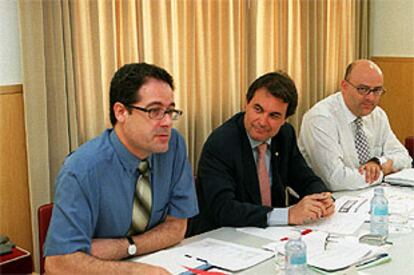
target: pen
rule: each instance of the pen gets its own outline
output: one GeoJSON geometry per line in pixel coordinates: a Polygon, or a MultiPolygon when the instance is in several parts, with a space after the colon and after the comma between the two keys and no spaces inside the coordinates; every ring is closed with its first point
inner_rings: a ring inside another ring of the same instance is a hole
{"type": "MultiPolygon", "coordinates": [[[[305,230],[301,231],[301,235],[306,235],[312,232],[312,229],[303,229],[305,230]]],[[[290,239],[287,237],[283,237],[279,240],[282,241],[286,241],[290,239]]]]}
{"type": "Polygon", "coordinates": [[[300,197],[298,193],[293,189],[289,186],[287,186],[286,189],[288,193],[297,199],[300,199],[300,197]]]}
{"type": "Polygon", "coordinates": [[[208,261],[204,259],[198,258],[200,257],[195,257],[188,254],[183,255],[188,258],[192,258],[196,260],[201,262],[208,263],[208,261]]]}

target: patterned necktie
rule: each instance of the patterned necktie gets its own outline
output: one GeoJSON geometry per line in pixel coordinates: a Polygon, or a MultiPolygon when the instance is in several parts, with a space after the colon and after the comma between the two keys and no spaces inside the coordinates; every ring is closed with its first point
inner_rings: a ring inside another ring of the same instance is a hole
{"type": "Polygon", "coordinates": [[[357,152],[360,165],[365,164],[370,158],[370,151],[366,136],[362,127],[362,119],[363,118],[359,117],[354,120],[355,128],[355,147],[357,152]]]}
{"type": "Polygon", "coordinates": [[[271,201],[270,180],[269,175],[267,169],[266,170],[265,156],[267,148],[267,145],[268,144],[264,143],[256,147],[257,149],[258,154],[257,167],[257,172],[259,179],[260,192],[262,200],[262,205],[269,206],[271,206],[271,201]]]}
{"type": "Polygon", "coordinates": [[[134,198],[133,210],[132,215],[132,222],[131,227],[128,233],[129,235],[133,235],[144,232],[146,228],[150,218],[152,203],[152,193],[150,180],[149,175],[149,165],[147,160],[142,160],[139,165],[138,170],[140,174],[136,184],[136,188],[134,198]]]}

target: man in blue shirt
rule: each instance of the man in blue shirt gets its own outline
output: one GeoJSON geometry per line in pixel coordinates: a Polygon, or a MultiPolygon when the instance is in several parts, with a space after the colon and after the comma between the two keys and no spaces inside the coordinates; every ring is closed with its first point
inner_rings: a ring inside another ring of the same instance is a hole
{"type": "Polygon", "coordinates": [[[165,269],[141,263],[123,262],[118,260],[159,250],[176,244],[183,239],[187,225],[187,219],[197,214],[198,210],[190,164],[187,157],[184,140],[172,126],[174,120],[178,119],[182,112],[176,109],[173,97],[173,79],[164,69],[144,63],[125,65],[116,72],[111,82],[110,95],[110,116],[113,129],[109,129],[99,136],[81,146],[67,158],[58,176],[57,181],[53,213],[45,245],[45,268],[48,273],[107,273],[169,274],[165,269]],[[144,201],[137,190],[143,186],[148,186],[150,203],[145,205],[146,219],[138,215],[137,205],[144,201]],[[144,222],[144,227],[139,231],[135,225],[144,222]],[[137,170],[144,162],[147,170],[137,170]]]}

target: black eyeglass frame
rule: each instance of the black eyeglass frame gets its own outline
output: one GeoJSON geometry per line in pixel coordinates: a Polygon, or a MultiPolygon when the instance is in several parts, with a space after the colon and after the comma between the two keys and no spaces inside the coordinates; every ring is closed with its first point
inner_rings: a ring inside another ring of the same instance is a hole
{"type": "Polygon", "coordinates": [[[356,86],[348,80],[346,78],[345,81],[349,84],[361,95],[365,96],[371,94],[369,93],[373,93],[376,96],[380,96],[386,93],[386,89],[383,87],[373,87],[373,88],[363,85],[365,86],[356,86]]]}
{"type": "Polygon", "coordinates": [[[174,109],[165,109],[157,107],[153,108],[145,108],[133,105],[124,105],[128,108],[129,108],[141,111],[147,113],[149,118],[151,119],[158,120],[162,120],[165,116],[166,114],[170,115],[171,119],[174,120],[178,120],[183,113],[183,111],[182,110],[174,109]],[[159,114],[158,112],[162,111],[160,110],[165,110],[159,114]]]}

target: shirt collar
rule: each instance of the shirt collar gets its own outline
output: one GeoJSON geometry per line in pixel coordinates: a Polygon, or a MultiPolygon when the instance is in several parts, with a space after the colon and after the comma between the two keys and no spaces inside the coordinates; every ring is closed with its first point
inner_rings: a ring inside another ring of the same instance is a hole
{"type": "Polygon", "coordinates": [[[345,117],[347,124],[352,124],[357,117],[357,116],[354,115],[349,109],[346,105],[344,100],[342,92],[340,94],[339,101],[342,108],[344,112],[345,117]]]}
{"type": "MultiPolygon", "coordinates": [[[[258,146],[263,143],[263,142],[257,141],[250,137],[250,136],[246,130],[246,133],[250,143],[252,149],[256,148],[258,146]]],[[[271,138],[270,138],[264,142],[267,143],[268,144],[268,148],[270,148],[271,140],[271,138]]]]}
{"type": "MultiPolygon", "coordinates": [[[[119,158],[121,163],[126,170],[132,174],[136,173],[138,166],[141,161],[139,158],[138,158],[127,149],[122,143],[119,139],[114,129],[112,129],[109,138],[117,155],[119,158]]],[[[148,159],[149,167],[151,167],[151,156],[149,156],[148,159]]]]}

